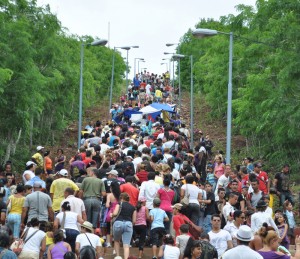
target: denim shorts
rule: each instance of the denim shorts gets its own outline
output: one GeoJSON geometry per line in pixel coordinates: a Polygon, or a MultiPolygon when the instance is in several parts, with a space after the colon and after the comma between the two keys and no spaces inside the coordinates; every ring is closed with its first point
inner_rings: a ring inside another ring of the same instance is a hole
{"type": "Polygon", "coordinates": [[[131,221],[115,221],[113,224],[113,232],[114,240],[118,242],[122,239],[123,244],[128,245],[130,245],[131,240],[133,232],[133,225],[131,221]]]}

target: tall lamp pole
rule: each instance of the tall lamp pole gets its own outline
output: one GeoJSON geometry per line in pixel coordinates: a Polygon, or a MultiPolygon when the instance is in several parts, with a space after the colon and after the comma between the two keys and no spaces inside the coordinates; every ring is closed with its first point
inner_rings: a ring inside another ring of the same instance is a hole
{"type": "Polygon", "coordinates": [[[182,99],[181,101],[182,97],[181,84],[180,66],[181,68],[180,63],[181,58],[183,58],[186,56],[179,54],[174,54],[172,57],[173,59],[178,60],[178,73],[179,89],[179,105],[180,115],[181,113],[181,105],[182,99]]]}
{"type": "Polygon", "coordinates": [[[139,63],[142,62],[146,62],[144,59],[142,60],[138,60],[138,74],[139,72],[139,63]]]}
{"type": "MultiPolygon", "coordinates": [[[[136,60],[144,60],[144,58],[134,58],[134,78],[136,74],[136,60]]],[[[139,74],[139,70],[138,68],[138,72],[139,74]]]]}
{"type": "Polygon", "coordinates": [[[112,62],[112,73],[111,77],[110,92],[109,110],[109,113],[112,105],[112,95],[113,89],[114,77],[114,73],[115,55],[116,49],[123,49],[127,50],[126,70],[126,80],[127,92],[128,90],[128,52],[130,48],[138,48],[138,46],[125,46],[123,47],[114,47],[112,62]]]}
{"type": "Polygon", "coordinates": [[[190,58],[191,77],[190,84],[191,90],[190,88],[191,94],[191,103],[190,110],[191,108],[190,115],[190,122],[191,140],[191,149],[195,148],[194,147],[194,99],[193,94],[194,90],[193,75],[193,55],[191,55],[190,58]]]}
{"type": "Polygon", "coordinates": [[[81,138],[82,120],[82,111],[83,93],[83,74],[84,56],[84,47],[87,46],[104,46],[106,45],[108,41],[104,39],[100,39],[102,40],[98,40],[91,43],[83,43],[81,44],[80,65],[80,76],[79,95],[79,108],[78,127],[78,144],[77,142],[78,149],[80,148],[81,144],[81,138]]]}
{"type": "Polygon", "coordinates": [[[191,33],[196,37],[201,38],[213,36],[220,34],[222,34],[229,35],[230,39],[229,48],[229,56],[228,87],[228,93],[227,112],[227,126],[226,147],[226,163],[230,164],[231,156],[231,140],[232,118],[232,75],[233,53],[233,32],[228,33],[215,30],[198,28],[191,33]]]}
{"type": "MultiPolygon", "coordinates": [[[[174,90],[174,59],[173,58],[171,59],[173,63],[172,79],[173,77],[172,83],[172,87],[174,90]]],[[[164,52],[165,55],[174,55],[177,53],[164,52]]]]}
{"type": "Polygon", "coordinates": [[[165,64],[166,66],[166,71],[168,71],[168,63],[167,62],[164,62],[160,64],[163,65],[165,64]]]}

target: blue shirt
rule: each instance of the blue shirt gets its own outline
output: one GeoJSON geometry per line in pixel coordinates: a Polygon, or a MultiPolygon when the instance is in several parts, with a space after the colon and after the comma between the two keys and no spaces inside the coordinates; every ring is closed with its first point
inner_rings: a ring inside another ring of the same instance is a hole
{"type": "Polygon", "coordinates": [[[5,249],[2,247],[0,247],[0,255],[2,255],[2,257],[0,258],[5,259],[17,259],[17,257],[15,253],[10,250],[7,249],[6,251],[2,253],[2,251],[5,249]]]}
{"type": "Polygon", "coordinates": [[[40,177],[38,176],[36,176],[34,177],[27,182],[26,181],[26,185],[28,185],[33,186],[35,182],[39,182],[42,186],[42,188],[46,188],[46,185],[44,181],[40,179],[40,177]]]}
{"type": "Polygon", "coordinates": [[[137,86],[135,87],[140,86],[141,81],[137,78],[135,77],[133,80],[134,87],[135,86],[137,86]]]}
{"type": "Polygon", "coordinates": [[[155,228],[159,228],[160,227],[164,228],[164,219],[167,218],[167,215],[165,211],[159,208],[153,208],[150,212],[150,216],[154,217],[151,225],[151,230],[155,228]]]}

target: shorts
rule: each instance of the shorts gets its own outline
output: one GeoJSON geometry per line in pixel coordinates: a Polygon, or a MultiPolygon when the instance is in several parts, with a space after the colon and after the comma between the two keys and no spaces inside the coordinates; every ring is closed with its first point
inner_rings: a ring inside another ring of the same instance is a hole
{"type": "Polygon", "coordinates": [[[165,234],[166,236],[166,229],[162,227],[158,227],[158,228],[151,229],[150,233],[151,239],[151,243],[152,245],[156,245],[158,247],[162,245],[162,239],[165,234]]]}
{"type": "Polygon", "coordinates": [[[123,245],[130,245],[133,233],[133,225],[131,221],[118,221],[120,220],[113,222],[113,236],[115,241],[119,242],[121,239],[122,238],[123,245]]]}

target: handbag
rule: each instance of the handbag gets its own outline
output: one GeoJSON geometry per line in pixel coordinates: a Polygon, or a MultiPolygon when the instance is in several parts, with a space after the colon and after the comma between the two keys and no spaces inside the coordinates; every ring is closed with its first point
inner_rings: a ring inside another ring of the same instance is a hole
{"type": "Polygon", "coordinates": [[[190,196],[188,192],[188,184],[186,184],[186,189],[185,196],[183,198],[180,203],[184,206],[182,207],[187,207],[189,204],[189,198],[190,196]]]}
{"type": "Polygon", "coordinates": [[[203,231],[204,230],[200,227],[196,225],[191,221],[186,219],[184,219],[185,223],[189,225],[189,232],[191,235],[193,239],[198,240],[200,236],[200,235],[203,231]]]}
{"type": "Polygon", "coordinates": [[[37,230],[28,237],[28,239],[26,239],[27,233],[28,235],[29,228],[30,227],[28,227],[21,237],[22,238],[17,239],[11,244],[10,248],[17,256],[21,253],[26,242],[30,240],[29,239],[35,235],[39,230],[37,230]]]}

